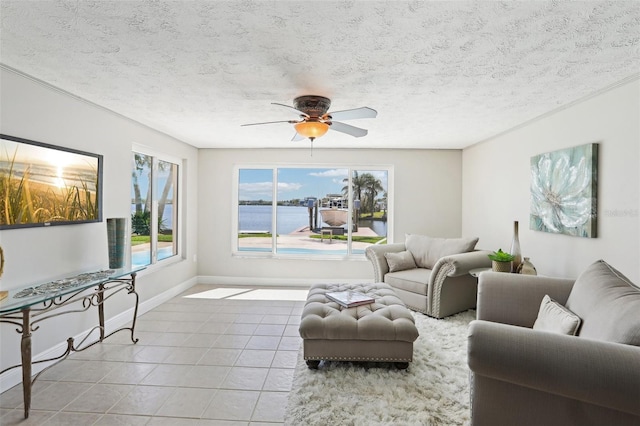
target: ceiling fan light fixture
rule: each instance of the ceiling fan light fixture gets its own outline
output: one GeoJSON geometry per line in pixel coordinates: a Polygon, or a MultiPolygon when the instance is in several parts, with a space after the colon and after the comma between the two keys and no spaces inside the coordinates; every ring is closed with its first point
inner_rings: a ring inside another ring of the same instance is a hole
{"type": "Polygon", "coordinates": [[[294,125],[296,132],[302,136],[308,138],[312,140],[318,137],[320,137],[327,133],[329,125],[323,122],[317,121],[303,121],[305,122],[298,123],[294,125]]]}

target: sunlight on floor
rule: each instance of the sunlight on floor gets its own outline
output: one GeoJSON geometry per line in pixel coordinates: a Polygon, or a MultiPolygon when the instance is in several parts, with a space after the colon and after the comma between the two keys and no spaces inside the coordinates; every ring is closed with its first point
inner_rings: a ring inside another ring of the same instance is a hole
{"type": "Polygon", "coordinates": [[[271,300],[294,301],[305,301],[309,290],[303,289],[253,289],[225,288],[217,288],[202,292],[188,295],[183,297],[189,298],[212,299],[245,300],[271,300]]]}

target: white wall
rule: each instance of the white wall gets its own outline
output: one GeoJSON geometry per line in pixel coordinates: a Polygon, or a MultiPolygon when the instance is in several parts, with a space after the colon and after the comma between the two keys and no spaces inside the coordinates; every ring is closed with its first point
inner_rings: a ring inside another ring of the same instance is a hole
{"type": "Polygon", "coordinates": [[[590,264],[599,259],[606,260],[636,283],[640,283],[639,249],[640,233],[640,84],[637,80],[615,88],[488,141],[463,150],[463,234],[468,235],[480,235],[483,247],[493,249],[510,249],[513,220],[519,221],[521,247],[524,256],[529,256],[541,275],[575,277],[590,264]],[[529,230],[529,213],[530,157],[550,151],[595,142],[599,143],[598,194],[598,238],[590,239],[529,230]]]}
{"type": "MultiPolygon", "coordinates": [[[[233,232],[231,228],[233,173],[234,165],[267,164],[292,164],[316,166],[347,165],[351,166],[390,165],[394,167],[394,186],[390,189],[393,199],[393,221],[388,228],[393,229],[394,241],[403,243],[405,233],[418,233],[442,237],[460,237],[461,226],[461,150],[329,150],[315,149],[311,157],[309,149],[273,150],[243,150],[218,149],[199,151],[199,180],[200,184],[199,207],[199,274],[204,281],[220,283],[307,284],[311,282],[346,279],[356,280],[373,278],[373,270],[369,261],[317,260],[252,259],[231,256],[233,232]]],[[[318,139],[316,146],[323,143],[318,139]]]]}
{"type": "MultiPolygon", "coordinates": [[[[197,229],[197,149],[122,117],[5,69],[1,69],[0,114],[0,133],[104,155],[103,182],[104,186],[103,217],[130,217],[130,189],[132,144],[139,144],[183,160],[184,185],[181,189],[184,197],[185,231],[182,236],[186,256],[190,259],[196,248],[197,229]]],[[[0,231],[0,241],[6,257],[5,270],[0,282],[0,289],[5,290],[67,276],[79,272],[101,269],[108,267],[106,225],[105,221],[99,223],[6,230],[0,231]]],[[[196,277],[197,264],[181,259],[165,268],[143,271],[136,282],[142,303],[196,277]]],[[[33,355],[37,354],[94,325],[98,314],[95,309],[88,313],[62,316],[33,333],[33,355]]],[[[2,352],[0,369],[19,362],[19,336],[14,327],[2,323],[0,330],[2,352]]],[[[107,320],[132,307],[132,297],[118,296],[107,304],[107,320]]]]}

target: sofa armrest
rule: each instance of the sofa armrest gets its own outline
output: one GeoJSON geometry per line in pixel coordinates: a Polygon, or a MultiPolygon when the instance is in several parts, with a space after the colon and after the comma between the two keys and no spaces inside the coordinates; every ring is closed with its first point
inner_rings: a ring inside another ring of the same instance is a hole
{"type": "Polygon", "coordinates": [[[564,305],[574,284],[575,280],[571,279],[557,278],[494,272],[487,271],[480,274],[479,279],[477,311],[477,319],[531,328],[536,320],[543,297],[547,294],[552,298],[564,305]]]}
{"type": "Polygon", "coordinates": [[[395,243],[393,244],[381,244],[368,246],[365,250],[366,257],[372,262],[374,271],[374,282],[383,282],[385,274],[389,272],[389,267],[384,253],[393,253],[407,250],[404,243],[395,243]]]}
{"type": "Polygon", "coordinates": [[[433,268],[432,277],[443,275],[441,279],[442,281],[446,276],[451,277],[467,275],[470,270],[478,268],[489,267],[491,266],[491,261],[488,256],[492,252],[483,250],[477,250],[469,252],[445,256],[439,259],[433,268]]]}
{"type": "Polygon", "coordinates": [[[471,321],[468,333],[468,364],[474,374],[557,395],[633,414],[640,415],[640,405],[637,400],[640,386],[640,347],[563,335],[484,321],[471,321]]]}

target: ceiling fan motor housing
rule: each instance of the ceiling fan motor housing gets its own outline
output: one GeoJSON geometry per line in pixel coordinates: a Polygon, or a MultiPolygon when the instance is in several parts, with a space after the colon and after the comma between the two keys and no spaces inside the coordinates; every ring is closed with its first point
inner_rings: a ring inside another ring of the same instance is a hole
{"type": "Polygon", "coordinates": [[[303,95],[305,96],[300,96],[294,99],[294,108],[298,110],[303,112],[311,117],[321,117],[326,114],[330,107],[331,103],[330,99],[325,97],[314,95],[303,95]]]}

